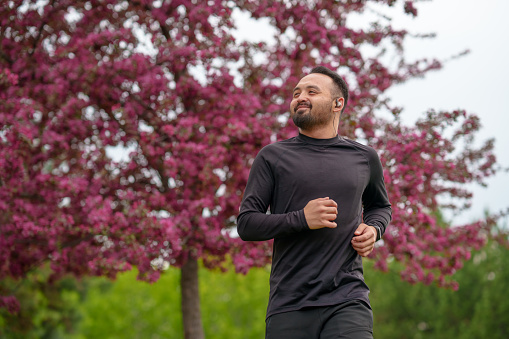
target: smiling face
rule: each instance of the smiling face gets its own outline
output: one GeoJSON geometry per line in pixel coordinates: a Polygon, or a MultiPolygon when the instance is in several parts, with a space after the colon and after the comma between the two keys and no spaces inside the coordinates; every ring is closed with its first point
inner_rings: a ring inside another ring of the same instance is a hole
{"type": "Polygon", "coordinates": [[[309,131],[317,127],[325,126],[331,123],[335,115],[335,109],[334,98],[332,92],[334,85],[333,80],[329,77],[325,75],[317,73],[313,73],[306,76],[301,79],[293,91],[293,98],[290,104],[290,114],[296,126],[303,130],[309,131]]]}

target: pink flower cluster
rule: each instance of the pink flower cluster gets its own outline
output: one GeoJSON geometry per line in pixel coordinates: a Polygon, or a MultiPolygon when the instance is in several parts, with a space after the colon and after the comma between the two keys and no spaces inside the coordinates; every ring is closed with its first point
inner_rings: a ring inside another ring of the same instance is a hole
{"type": "Polygon", "coordinates": [[[467,225],[451,227],[442,219],[440,211],[447,209],[460,210],[468,207],[471,193],[465,188],[465,184],[475,182],[482,184],[484,179],[495,173],[495,160],[492,141],[488,141],[477,149],[472,146],[471,142],[473,135],[479,128],[478,118],[463,111],[445,112],[437,112],[430,110],[426,117],[417,122],[416,127],[404,127],[398,122],[384,124],[384,130],[381,136],[371,140],[383,151],[381,156],[385,171],[385,179],[389,195],[393,205],[393,222],[384,237],[384,246],[376,250],[377,267],[387,268],[386,261],[391,257],[405,264],[405,268],[401,273],[403,279],[412,282],[422,281],[429,284],[435,281],[442,286],[457,287],[456,283],[446,278],[462,267],[464,261],[470,259],[470,252],[483,246],[491,233],[492,227],[496,225],[496,218],[489,218],[467,225]]]}

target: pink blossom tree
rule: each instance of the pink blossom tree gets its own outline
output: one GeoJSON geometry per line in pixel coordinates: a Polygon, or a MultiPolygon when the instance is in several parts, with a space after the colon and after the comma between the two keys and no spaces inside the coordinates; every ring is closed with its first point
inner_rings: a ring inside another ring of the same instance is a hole
{"type": "MultiPolygon", "coordinates": [[[[458,208],[472,196],[464,187],[494,174],[496,166],[492,139],[476,149],[470,142],[479,128],[479,118],[465,112],[430,112],[414,126],[404,126],[399,118],[400,108],[392,106],[385,93],[388,88],[441,67],[440,61],[425,59],[409,62],[404,58],[403,43],[410,33],[394,29],[382,15],[366,29],[350,28],[348,18],[369,8],[368,1],[226,0],[133,1],[111,0],[72,1],[68,0],[30,1],[2,1],[0,14],[0,277],[23,278],[27,272],[49,261],[55,279],[65,274],[110,276],[137,266],[140,280],[156,281],[166,264],[180,267],[185,338],[202,338],[198,289],[198,258],[208,268],[221,267],[229,256],[239,273],[270,262],[271,242],[245,243],[234,236],[235,220],[252,159],[263,145],[296,134],[296,128],[287,119],[291,89],[311,67],[320,63],[338,71],[348,81],[352,95],[340,126],[342,135],[363,141],[380,150],[394,219],[374,257],[379,268],[386,269],[390,257],[404,263],[402,279],[455,287],[449,276],[468,259],[471,249],[483,246],[495,217],[457,228],[439,226],[435,211],[449,207],[458,208]],[[243,12],[255,19],[266,18],[274,31],[274,43],[236,41],[234,15],[243,12]],[[393,118],[382,118],[379,111],[392,111],[393,118]],[[449,196],[451,203],[439,203],[438,196],[449,196]]],[[[417,16],[413,1],[383,0],[378,5],[417,16]]],[[[2,290],[0,305],[16,311],[16,300],[11,291],[2,290]]]]}

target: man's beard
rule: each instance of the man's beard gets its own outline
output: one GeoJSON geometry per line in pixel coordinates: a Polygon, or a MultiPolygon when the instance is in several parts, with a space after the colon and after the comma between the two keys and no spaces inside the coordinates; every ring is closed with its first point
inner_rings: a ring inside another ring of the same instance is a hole
{"type": "Polygon", "coordinates": [[[325,114],[320,114],[316,115],[312,114],[311,109],[312,111],[312,107],[310,104],[308,107],[309,112],[301,114],[297,113],[297,106],[294,110],[294,114],[292,116],[293,121],[296,126],[303,130],[310,130],[314,128],[314,127],[326,125],[330,121],[330,117],[325,114]]]}

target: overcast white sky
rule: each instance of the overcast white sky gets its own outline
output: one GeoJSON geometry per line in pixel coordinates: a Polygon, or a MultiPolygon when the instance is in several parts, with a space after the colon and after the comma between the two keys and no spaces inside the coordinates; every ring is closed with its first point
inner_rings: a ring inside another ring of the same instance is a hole
{"type": "MultiPolygon", "coordinates": [[[[483,2],[471,0],[444,0],[418,3],[419,15],[415,20],[407,20],[407,27],[414,27],[418,31],[435,31],[437,35],[436,39],[418,40],[408,44],[409,55],[422,55],[446,57],[467,48],[471,50],[470,54],[447,63],[442,70],[428,74],[424,79],[416,79],[390,90],[389,95],[395,103],[406,107],[402,117],[407,123],[412,123],[429,108],[449,110],[461,108],[480,116],[483,127],[478,136],[479,140],[495,138],[495,150],[500,166],[509,167],[509,109],[507,103],[509,96],[509,87],[507,83],[509,76],[509,50],[507,34],[509,30],[509,21],[506,16],[509,11],[509,0],[488,0],[483,2]]],[[[485,209],[496,211],[509,207],[508,191],[509,187],[509,173],[500,171],[497,175],[488,181],[488,187],[473,186],[474,197],[472,208],[455,218],[454,224],[465,223],[482,216],[485,209]]]]}
{"type": "MultiPolygon", "coordinates": [[[[434,0],[415,3],[420,15],[416,19],[403,15],[394,18],[393,27],[403,27],[411,32],[420,33],[436,32],[437,37],[433,39],[413,39],[406,44],[407,55],[411,58],[430,57],[447,58],[469,48],[472,52],[466,56],[447,62],[442,70],[428,74],[424,79],[415,79],[392,89],[388,93],[393,103],[405,107],[401,117],[405,123],[412,124],[429,109],[444,110],[463,109],[480,116],[483,127],[478,136],[479,141],[494,137],[496,141],[496,154],[500,165],[509,167],[509,110],[507,104],[509,97],[507,81],[509,77],[509,49],[507,36],[509,29],[509,21],[507,17],[509,6],[509,0],[488,0],[481,2],[477,0],[434,0]]],[[[474,197],[472,208],[453,218],[453,224],[458,225],[482,217],[486,208],[494,212],[509,207],[509,200],[507,192],[509,188],[509,172],[500,172],[488,182],[488,187],[473,186],[474,197]]],[[[237,37],[252,40],[266,39],[273,31],[263,29],[264,23],[255,24],[243,16],[237,23],[239,30],[237,37]]]]}

